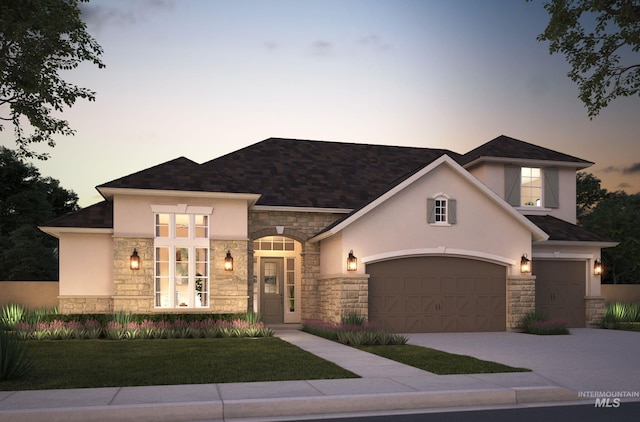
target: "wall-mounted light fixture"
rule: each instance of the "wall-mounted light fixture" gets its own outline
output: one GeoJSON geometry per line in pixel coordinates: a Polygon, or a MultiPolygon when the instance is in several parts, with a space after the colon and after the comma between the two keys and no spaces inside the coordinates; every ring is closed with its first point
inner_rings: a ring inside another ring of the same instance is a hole
{"type": "Polygon", "coordinates": [[[357,269],[357,259],[353,254],[353,250],[351,250],[348,255],[347,262],[347,270],[350,271],[356,271],[357,269]]]}
{"type": "Polygon", "coordinates": [[[531,262],[527,257],[527,253],[523,254],[521,259],[520,268],[521,273],[530,273],[531,271],[531,262]]]}
{"type": "Polygon", "coordinates": [[[226,255],[224,263],[224,267],[225,271],[233,271],[233,258],[231,255],[230,250],[228,250],[226,255]]]}
{"type": "Polygon", "coordinates": [[[601,260],[597,259],[596,259],[594,263],[594,274],[597,275],[601,275],[603,271],[603,266],[601,260]]]}
{"type": "Polygon", "coordinates": [[[131,256],[130,257],[130,269],[133,270],[138,270],[140,267],[140,259],[136,248],[134,248],[134,250],[131,256]]]}

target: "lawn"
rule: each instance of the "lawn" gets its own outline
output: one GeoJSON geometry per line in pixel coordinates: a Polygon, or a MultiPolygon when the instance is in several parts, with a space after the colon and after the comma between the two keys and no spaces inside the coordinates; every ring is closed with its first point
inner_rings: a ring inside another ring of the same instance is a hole
{"type": "Polygon", "coordinates": [[[389,345],[385,346],[360,346],[359,349],[430,372],[440,375],[463,374],[492,373],[515,372],[530,372],[530,369],[522,368],[515,368],[498,363],[482,360],[469,356],[452,354],[437,350],[413,345],[389,345]]]}
{"type": "Polygon", "coordinates": [[[0,382],[0,391],[15,390],[83,388],[122,386],[173,385],[186,384],[322,379],[355,378],[359,376],[275,337],[257,338],[178,339],[121,341],[99,340],[56,340],[27,341],[28,347],[38,365],[23,379],[0,382]]]}

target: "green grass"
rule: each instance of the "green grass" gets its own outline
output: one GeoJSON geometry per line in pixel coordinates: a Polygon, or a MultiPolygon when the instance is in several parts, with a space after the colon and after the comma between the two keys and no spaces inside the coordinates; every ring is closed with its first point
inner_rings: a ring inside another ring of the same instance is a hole
{"type": "Polygon", "coordinates": [[[363,346],[358,348],[362,350],[430,372],[441,375],[462,374],[494,373],[515,372],[530,372],[530,369],[522,368],[515,368],[498,363],[478,359],[469,356],[452,354],[437,350],[413,345],[387,345],[385,346],[363,346]]]}
{"type": "Polygon", "coordinates": [[[358,376],[276,337],[254,338],[177,339],[120,341],[99,340],[27,341],[27,345],[36,362],[36,367],[26,376],[20,379],[0,382],[0,391],[16,390],[84,388],[124,386],[172,385],[189,384],[320,379],[353,378],[358,376]]]}

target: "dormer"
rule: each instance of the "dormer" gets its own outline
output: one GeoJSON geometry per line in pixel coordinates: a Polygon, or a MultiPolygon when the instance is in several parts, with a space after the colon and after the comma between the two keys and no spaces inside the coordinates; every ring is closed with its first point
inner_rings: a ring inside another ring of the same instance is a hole
{"type": "Polygon", "coordinates": [[[573,224],[576,222],[576,171],[589,167],[594,163],[582,159],[521,141],[502,135],[465,154],[462,161],[463,167],[524,215],[551,215],[573,224]]]}

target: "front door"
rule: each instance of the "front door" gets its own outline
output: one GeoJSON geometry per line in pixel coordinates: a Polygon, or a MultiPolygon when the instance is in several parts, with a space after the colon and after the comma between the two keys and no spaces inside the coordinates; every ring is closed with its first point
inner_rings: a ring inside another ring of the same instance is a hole
{"type": "Polygon", "coordinates": [[[283,287],[284,275],[283,266],[284,258],[265,258],[260,259],[260,275],[261,297],[261,312],[266,323],[283,323],[283,287]]]}

